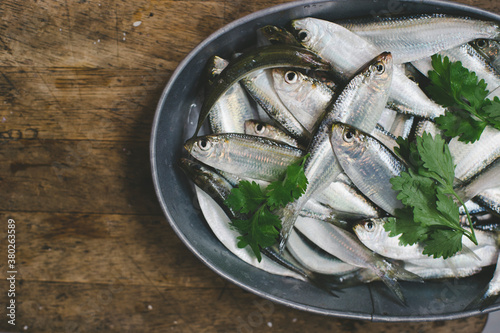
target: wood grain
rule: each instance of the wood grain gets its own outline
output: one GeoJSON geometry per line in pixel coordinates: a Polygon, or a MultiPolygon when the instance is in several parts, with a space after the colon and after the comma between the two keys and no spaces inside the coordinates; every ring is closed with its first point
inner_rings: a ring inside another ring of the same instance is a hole
{"type": "MultiPolygon", "coordinates": [[[[415,323],[375,323],[326,317],[281,306],[249,293],[219,277],[196,258],[182,243],[167,223],[160,209],[152,184],[149,160],[149,138],[156,105],[164,87],[178,64],[197,44],[225,24],[260,9],[287,2],[283,0],[231,1],[89,0],[67,1],[32,0],[2,0],[0,4],[0,224],[0,277],[0,305],[5,308],[8,285],[3,278],[6,271],[6,223],[9,218],[15,219],[18,268],[16,298],[17,306],[17,327],[7,324],[5,313],[0,311],[0,330],[7,332],[320,332],[350,331],[355,332],[481,332],[487,319],[486,315],[451,321],[415,323]]],[[[497,0],[462,0],[461,2],[499,13],[500,5],[497,0]]]]}

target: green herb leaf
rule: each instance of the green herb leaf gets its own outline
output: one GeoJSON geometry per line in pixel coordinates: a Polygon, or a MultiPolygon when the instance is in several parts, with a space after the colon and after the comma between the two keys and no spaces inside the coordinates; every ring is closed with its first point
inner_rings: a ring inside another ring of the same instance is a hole
{"type": "Polygon", "coordinates": [[[398,176],[391,179],[391,183],[394,190],[398,191],[398,198],[403,204],[405,208],[396,210],[396,218],[389,218],[385,228],[391,237],[399,235],[399,242],[403,245],[422,244],[424,248],[424,254],[446,258],[454,254],[461,249],[462,236],[465,235],[477,244],[473,229],[469,232],[462,228],[459,223],[459,206],[455,203],[454,198],[462,202],[453,189],[454,173],[455,168],[451,154],[445,141],[438,135],[434,138],[429,133],[424,133],[422,137],[417,138],[416,142],[412,143],[398,138],[399,147],[395,151],[406,160],[409,167],[407,172],[403,172],[398,176]]]}
{"type": "Polygon", "coordinates": [[[231,221],[232,225],[240,234],[237,245],[241,248],[248,246],[252,249],[258,260],[262,260],[260,249],[271,246],[277,241],[281,227],[281,222],[278,216],[272,213],[272,211],[289,203],[300,197],[304,192],[308,183],[304,173],[303,165],[307,156],[307,154],[297,162],[289,166],[281,180],[270,183],[263,191],[256,182],[240,181],[237,187],[233,188],[225,203],[230,208],[242,214],[248,214],[249,219],[236,219],[231,221]]]}
{"type": "Polygon", "coordinates": [[[239,182],[238,187],[232,189],[231,194],[226,200],[226,204],[235,211],[245,214],[256,210],[262,203],[266,197],[259,185],[255,182],[250,183],[249,181],[243,180],[239,182]]]}
{"type": "Polygon", "coordinates": [[[437,117],[435,120],[439,128],[444,131],[444,134],[449,137],[459,137],[458,141],[467,142],[473,142],[478,140],[485,127],[490,125],[500,129],[500,101],[497,97],[492,101],[486,98],[489,93],[487,86],[484,80],[479,80],[475,73],[462,66],[461,62],[450,62],[447,56],[443,58],[439,55],[432,55],[432,62],[433,70],[428,73],[431,83],[427,88],[427,92],[435,101],[443,106],[448,108],[444,115],[437,117]]]}

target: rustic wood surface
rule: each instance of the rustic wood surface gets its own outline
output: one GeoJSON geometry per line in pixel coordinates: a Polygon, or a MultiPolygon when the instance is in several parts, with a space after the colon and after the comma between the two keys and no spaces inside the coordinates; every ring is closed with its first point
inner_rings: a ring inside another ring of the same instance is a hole
{"type": "MultiPolygon", "coordinates": [[[[487,319],[486,315],[459,320],[417,323],[379,323],[331,318],[299,311],[272,303],[247,292],[219,277],[196,258],[181,242],[166,223],[153,189],[149,161],[149,137],[156,104],[172,72],[189,51],[215,30],[244,15],[286,1],[282,0],[231,1],[91,0],[67,1],[45,0],[2,0],[0,4],[0,215],[0,289],[0,331],[63,332],[355,332],[481,332],[487,319]],[[8,285],[5,281],[8,219],[16,220],[17,271],[16,290],[16,326],[9,325],[5,314],[8,285]]],[[[461,0],[462,1],[500,14],[499,0],[461,0]]]]}

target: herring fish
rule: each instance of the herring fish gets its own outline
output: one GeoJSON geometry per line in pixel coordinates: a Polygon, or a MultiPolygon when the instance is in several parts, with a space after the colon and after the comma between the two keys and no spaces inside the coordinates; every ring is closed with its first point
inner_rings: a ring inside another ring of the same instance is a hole
{"type": "Polygon", "coordinates": [[[278,68],[272,70],[273,78],[274,88],[280,99],[287,108],[308,131],[312,132],[318,120],[325,110],[335,97],[335,92],[329,86],[315,78],[308,76],[296,70],[278,68]]]}
{"type": "Polygon", "coordinates": [[[305,145],[310,140],[311,134],[297,119],[294,115],[283,103],[274,89],[273,84],[272,69],[266,69],[254,72],[244,77],[241,81],[243,85],[256,102],[260,105],[265,112],[291,135],[305,145]]]}
{"type": "Polygon", "coordinates": [[[381,50],[385,50],[393,54],[395,64],[410,62],[430,56],[440,51],[453,48],[476,39],[500,39],[500,27],[496,22],[473,19],[468,17],[457,17],[444,14],[420,14],[400,17],[380,17],[369,19],[357,19],[338,22],[338,23],[371,43],[381,50]]]}
{"type": "Polygon", "coordinates": [[[496,40],[486,39],[479,39],[470,43],[471,47],[472,46],[487,59],[491,66],[493,66],[496,70],[500,72],[500,41],[496,40]]]}
{"type": "Polygon", "coordinates": [[[325,251],[345,262],[354,266],[371,269],[395,294],[404,304],[404,297],[397,281],[398,279],[416,281],[422,281],[420,277],[407,271],[368,249],[351,233],[328,223],[307,218],[299,217],[296,224],[297,230],[325,251]]]}
{"type": "Polygon", "coordinates": [[[387,91],[391,81],[392,57],[387,53],[382,53],[362,68],[347,85],[335,100],[327,109],[319,124],[307,150],[309,155],[304,164],[304,171],[309,183],[305,192],[300,198],[284,207],[280,216],[282,223],[280,250],[284,249],[289,234],[302,207],[314,193],[318,193],[327,187],[337,176],[341,170],[339,163],[332,150],[328,134],[333,123],[337,121],[351,122],[355,126],[374,128],[387,100],[387,91]]]}
{"type": "Polygon", "coordinates": [[[255,136],[235,133],[225,133],[227,134],[210,135],[188,139],[185,144],[185,149],[195,158],[200,161],[217,169],[238,175],[242,175],[246,177],[270,181],[277,180],[285,171],[288,166],[298,161],[303,155],[303,150],[276,141],[255,136]]]}
{"type": "Polygon", "coordinates": [[[300,47],[284,44],[271,45],[255,48],[239,56],[226,67],[219,75],[209,90],[200,111],[197,127],[194,134],[196,136],[213,106],[222,95],[235,83],[244,77],[257,70],[276,67],[286,67],[310,69],[323,70],[327,71],[331,69],[331,66],[313,52],[300,47]]]}
{"type": "Polygon", "coordinates": [[[372,137],[349,126],[339,123],[333,124],[331,135],[331,143],[334,152],[342,168],[346,174],[360,191],[379,207],[393,216],[397,208],[403,208],[402,202],[397,199],[397,192],[393,190],[390,182],[390,178],[400,175],[400,173],[406,170],[406,166],[398,159],[394,153],[372,137]]]}
{"type": "MultiPolygon", "coordinates": [[[[368,41],[342,26],[328,21],[309,17],[292,21],[292,26],[296,31],[298,38],[305,47],[310,49],[329,62],[342,80],[349,80],[360,67],[382,51],[368,41]]],[[[446,110],[427,97],[417,84],[406,77],[404,69],[400,66],[393,66],[393,76],[389,98],[389,105],[400,112],[428,118],[434,118],[443,114],[446,110]]],[[[368,133],[371,130],[361,129],[368,133]]]]}
{"type": "Polygon", "coordinates": [[[294,147],[300,148],[298,141],[280,129],[266,122],[254,119],[250,119],[245,121],[244,126],[244,130],[245,134],[251,135],[258,136],[282,142],[294,147]]]}

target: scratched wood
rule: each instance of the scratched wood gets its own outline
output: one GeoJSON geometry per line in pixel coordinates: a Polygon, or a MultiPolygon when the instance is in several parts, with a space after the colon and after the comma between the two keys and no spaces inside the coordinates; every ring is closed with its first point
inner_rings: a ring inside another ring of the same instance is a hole
{"type": "MultiPolygon", "coordinates": [[[[0,4],[0,222],[0,256],[6,253],[6,222],[10,217],[17,221],[18,278],[17,291],[17,324],[15,328],[7,324],[4,312],[0,312],[0,331],[67,332],[332,332],[342,331],[363,332],[480,332],[485,325],[486,315],[459,320],[421,323],[374,323],[325,317],[292,309],[264,300],[224,280],[199,261],[182,243],[168,225],[161,211],[152,186],[148,149],[151,125],[156,105],[163,88],[176,67],[192,48],[220,27],[251,12],[288,1],[283,0],[231,1],[89,0],[67,1],[31,0],[2,0],[0,4]]],[[[497,0],[465,0],[458,1],[498,13],[500,6],[497,0]]],[[[6,282],[0,284],[0,304],[3,308],[8,300],[6,282]]],[[[6,270],[6,259],[0,259],[1,281],[6,270]]]]}

